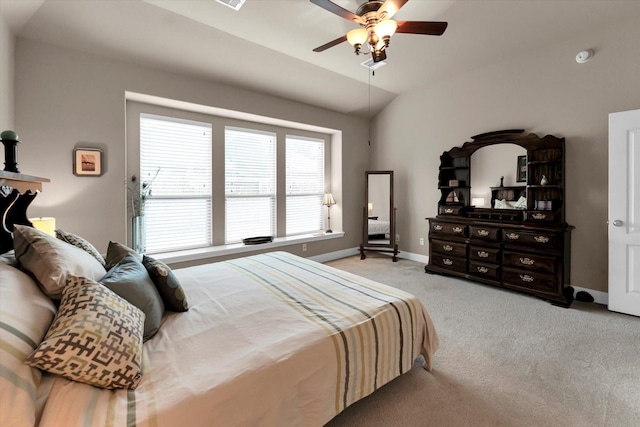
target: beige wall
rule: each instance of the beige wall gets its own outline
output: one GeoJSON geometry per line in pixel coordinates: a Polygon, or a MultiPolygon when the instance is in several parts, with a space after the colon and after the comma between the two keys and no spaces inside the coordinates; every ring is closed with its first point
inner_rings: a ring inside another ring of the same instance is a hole
{"type": "MultiPolygon", "coordinates": [[[[5,21],[6,18],[4,14],[0,14],[0,132],[10,129],[14,130],[14,55],[15,39],[10,30],[8,25],[5,21]]],[[[1,164],[4,168],[4,157],[1,164]]]]}
{"type": "MultiPolygon", "coordinates": [[[[24,39],[18,38],[16,44],[15,127],[20,136],[19,163],[22,172],[50,178],[51,182],[35,200],[29,211],[30,216],[49,215],[56,217],[58,227],[84,236],[100,250],[105,251],[109,240],[126,242],[125,175],[125,91],[134,92],[309,124],[342,131],[341,152],[335,153],[332,166],[333,178],[341,178],[345,186],[331,189],[338,204],[332,208],[332,227],[347,230],[344,238],[308,243],[308,251],[301,255],[309,256],[356,247],[359,243],[360,222],[363,203],[364,172],[368,166],[369,150],[367,143],[368,125],[365,120],[274,97],[90,55],[24,39]],[[100,177],[77,177],[72,174],[72,149],[79,146],[97,147],[104,151],[105,160],[104,175],[100,177]]],[[[290,251],[298,253],[299,245],[295,245],[290,251]]]]}
{"type": "Polygon", "coordinates": [[[542,135],[552,134],[566,138],[567,171],[566,182],[567,222],[577,227],[573,233],[571,280],[573,285],[607,292],[607,187],[608,113],[640,108],[640,27],[634,19],[605,30],[591,32],[534,52],[523,52],[522,56],[503,63],[438,82],[426,82],[422,88],[398,97],[374,120],[372,168],[396,170],[396,204],[398,208],[398,233],[402,235],[399,249],[428,256],[428,246],[419,246],[419,237],[428,237],[428,225],[424,218],[436,214],[439,157],[443,152],[470,140],[471,135],[497,130],[519,128],[542,135]],[[578,51],[592,47],[596,53],[589,63],[579,65],[574,59],[578,51]]]}

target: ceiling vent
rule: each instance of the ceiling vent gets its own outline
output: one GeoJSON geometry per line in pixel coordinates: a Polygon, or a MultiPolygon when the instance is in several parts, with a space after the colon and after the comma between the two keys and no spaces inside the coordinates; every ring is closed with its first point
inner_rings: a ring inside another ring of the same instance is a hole
{"type": "Polygon", "coordinates": [[[373,59],[374,58],[370,58],[365,61],[361,63],[361,65],[372,70],[375,70],[386,65],[387,65],[387,63],[383,61],[374,62],[373,59]]]}
{"type": "Polygon", "coordinates": [[[237,11],[242,7],[246,0],[216,0],[216,1],[229,7],[237,11]]]}

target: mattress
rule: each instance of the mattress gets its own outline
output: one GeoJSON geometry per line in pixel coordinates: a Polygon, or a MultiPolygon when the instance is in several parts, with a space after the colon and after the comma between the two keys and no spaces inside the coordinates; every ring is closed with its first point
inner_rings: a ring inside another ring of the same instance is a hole
{"type": "Polygon", "coordinates": [[[60,426],[264,426],[323,425],[344,409],[412,368],[415,359],[423,355],[425,369],[431,369],[433,357],[438,345],[438,338],[432,322],[420,301],[409,293],[281,251],[210,264],[174,270],[190,302],[190,310],[184,313],[165,313],[158,334],[144,344],[142,381],[135,390],[105,390],[44,373],[37,398],[42,407],[40,427],[60,426]]]}

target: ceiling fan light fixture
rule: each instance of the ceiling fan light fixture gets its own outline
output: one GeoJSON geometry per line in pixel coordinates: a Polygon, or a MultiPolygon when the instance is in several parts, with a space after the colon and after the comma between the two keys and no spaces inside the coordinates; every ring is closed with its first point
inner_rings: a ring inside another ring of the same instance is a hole
{"type": "Polygon", "coordinates": [[[347,39],[350,44],[354,46],[361,45],[366,41],[368,37],[368,33],[366,29],[362,28],[359,28],[351,30],[347,33],[347,39]]]}
{"type": "Polygon", "coordinates": [[[397,26],[397,22],[391,19],[382,21],[375,25],[374,30],[377,36],[381,39],[388,38],[392,36],[396,32],[397,26]]]}

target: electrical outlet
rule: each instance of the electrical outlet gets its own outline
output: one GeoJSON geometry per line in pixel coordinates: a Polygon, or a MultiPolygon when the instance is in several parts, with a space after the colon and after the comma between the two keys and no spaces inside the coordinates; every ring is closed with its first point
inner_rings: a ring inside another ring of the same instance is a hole
{"type": "Polygon", "coordinates": [[[419,240],[419,244],[422,245],[426,244],[425,243],[424,238],[421,237],[419,240]]]}
{"type": "Polygon", "coordinates": [[[305,252],[307,251],[307,245],[308,244],[304,243],[302,245],[302,251],[305,252]]]}
{"type": "Polygon", "coordinates": [[[400,236],[401,235],[397,234],[396,235],[395,241],[398,242],[400,241],[400,236]]]}

